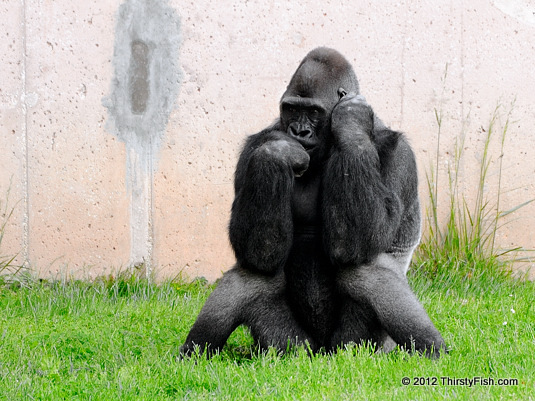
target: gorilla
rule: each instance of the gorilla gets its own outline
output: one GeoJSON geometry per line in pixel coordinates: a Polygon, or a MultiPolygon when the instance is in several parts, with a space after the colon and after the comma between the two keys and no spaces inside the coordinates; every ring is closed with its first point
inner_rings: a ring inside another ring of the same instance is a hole
{"type": "Polygon", "coordinates": [[[406,274],[414,250],[420,239],[420,211],[417,190],[417,173],[414,155],[404,135],[386,127],[359,92],[359,83],[351,65],[339,52],[328,48],[316,48],[306,56],[295,72],[280,102],[280,116],[272,125],[247,139],[238,161],[235,176],[235,193],[229,227],[229,237],[238,263],[225,274],[207,300],[180,351],[182,355],[190,355],[196,346],[211,353],[220,349],[239,324],[248,326],[255,341],[263,349],[272,346],[281,351],[304,343],[313,353],[321,349],[331,351],[347,343],[371,342],[378,347],[393,348],[395,344],[428,355],[438,356],[439,350],[445,350],[445,342],[407,283],[406,274]]]}

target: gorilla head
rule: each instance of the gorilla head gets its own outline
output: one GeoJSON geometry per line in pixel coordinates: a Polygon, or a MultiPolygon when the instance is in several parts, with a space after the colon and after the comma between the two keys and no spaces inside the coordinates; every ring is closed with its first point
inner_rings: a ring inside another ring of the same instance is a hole
{"type": "Polygon", "coordinates": [[[327,48],[318,48],[311,51],[303,60],[292,77],[280,103],[280,114],[281,128],[289,136],[297,140],[307,151],[313,160],[324,158],[329,140],[330,119],[332,110],[342,96],[350,92],[359,94],[359,84],[352,67],[342,55],[335,50],[327,48]]]}

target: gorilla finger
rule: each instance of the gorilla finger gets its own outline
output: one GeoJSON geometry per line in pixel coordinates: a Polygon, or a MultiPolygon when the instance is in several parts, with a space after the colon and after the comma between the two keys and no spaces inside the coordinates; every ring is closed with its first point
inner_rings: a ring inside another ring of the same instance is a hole
{"type": "Polygon", "coordinates": [[[309,166],[304,167],[298,166],[294,166],[293,169],[294,176],[298,178],[302,176],[306,171],[308,167],[309,166]]]}
{"type": "Polygon", "coordinates": [[[338,102],[337,105],[342,105],[347,106],[352,104],[353,105],[367,105],[367,103],[365,97],[361,95],[354,92],[343,93],[346,92],[341,87],[338,92],[340,97],[338,102]],[[341,94],[344,93],[343,95],[341,94]]]}
{"type": "Polygon", "coordinates": [[[357,104],[367,104],[366,98],[362,95],[353,93],[351,93],[346,96],[346,97],[349,102],[357,104]]]}
{"type": "MultiPolygon", "coordinates": [[[[301,177],[307,170],[309,166],[310,157],[304,157],[297,160],[292,164],[292,169],[294,173],[295,177],[301,177]]],[[[308,156],[308,154],[305,155],[308,156]]]]}

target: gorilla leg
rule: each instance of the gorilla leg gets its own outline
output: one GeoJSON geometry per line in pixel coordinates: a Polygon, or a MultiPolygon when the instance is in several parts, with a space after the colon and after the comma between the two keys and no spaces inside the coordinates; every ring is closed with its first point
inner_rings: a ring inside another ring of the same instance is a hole
{"type": "Polygon", "coordinates": [[[406,255],[396,256],[389,254],[381,254],[371,263],[354,268],[340,271],[338,278],[338,283],[342,295],[350,298],[350,309],[342,311],[341,329],[336,333],[339,337],[333,337],[333,341],[344,342],[353,341],[357,342],[369,338],[381,345],[388,341],[388,335],[397,343],[409,350],[414,346],[415,350],[429,355],[433,352],[446,349],[444,340],[433,324],[423,307],[410,288],[405,276],[402,272],[401,261],[406,259],[406,255]],[[369,327],[368,331],[362,331],[362,327],[369,327]],[[354,315],[348,318],[348,314],[354,315]]]}
{"type": "Polygon", "coordinates": [[[210,352],[220,350],[223,346],[230,335],[239,325],[242,319],[240,305],[247,302],[248,295],[246,290],[239,285],[240,279],[238,271],[234,268],[223,275],[222,279],[214,290],[210,295],[201,310],[183,345],[180,349],[181,354],[190,355],[194,350],[195,345],[199,346],[202,353],[207,347],[210,352]]]}
{"type": "Polygon", "coordinates": [[[359,344],[368,342],[375,343],[380,346],[387,335],[383,329],[375,313],[369,304],[362,302],[357,302],[345,295],[340,309],[339,322],[331,337],[329,347],[330,351],[335,351],[338,346],[350,343],[355,343],[359,344]]]}
{"type": "Polygon", "coordinates": [[[288,305],[286,297],[282,292],[258,299],[256,302],[247,309],[244,324],[250,328],[253,338],[263,351],[269,347],[273,347],[282,352],[286,351],[296,346],[304,345],[314,353],[318,348],[313,338],[306,333],[296,320],[288,305]]]}
{"type": "Polygon", "coordinates": [[[190,355],[198,344],[201,352],[207,349],[210,354],[221,349],[230,335],[239,325],[244,324],[250,328],[254,339],[264,349],[273,346],[282,352],[291,346],[309,342],[311,347],[314,346],[306,334],[299,326],[293,317],[285,300],[285,282],[283,273],[270,277],[250,272],[240,267],[235,267],[223,275],[221,280],[204,305],[184,344],[180,349],[181,354],[190,355]]]}

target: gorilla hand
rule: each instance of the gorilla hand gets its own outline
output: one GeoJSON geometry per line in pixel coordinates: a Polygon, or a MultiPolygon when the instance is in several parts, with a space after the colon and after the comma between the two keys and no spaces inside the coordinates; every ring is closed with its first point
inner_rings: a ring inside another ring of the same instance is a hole
{"type": "Polygon", "coordinates": [[[341,87],[338,92],[340,97],[340,100],[333,109],[331,119],[331,129],[336,143],[343,148],[371,144],[370,136],[373,130],[374,124],[374,113],[371,107],[363,96],[352,93],[347,94],[341,87]]]}
{"type": "Polygon", "coordinates": [[[279,139],[267,142],[260,147],[257,152],[266,157],[277,159],[290,166],[295,177],[299,177],[303,175],[308,168],[310,159],[310,157],[302,145],[293,139],[279,139]]]}

